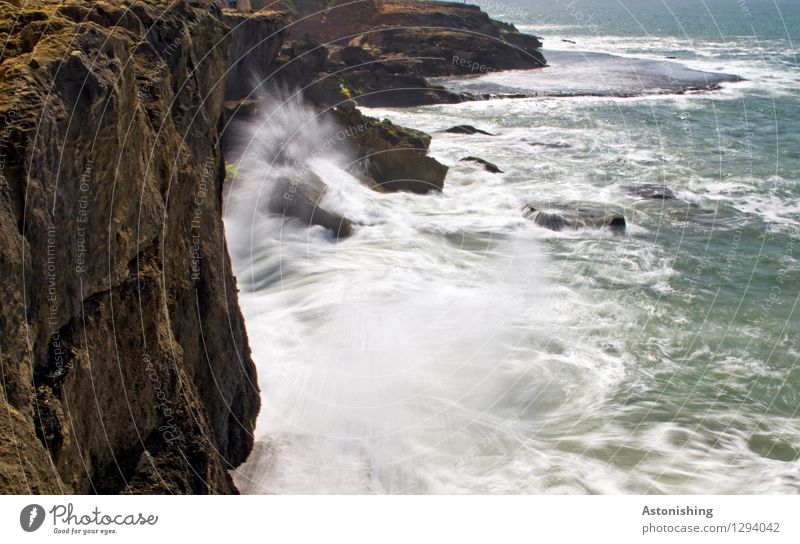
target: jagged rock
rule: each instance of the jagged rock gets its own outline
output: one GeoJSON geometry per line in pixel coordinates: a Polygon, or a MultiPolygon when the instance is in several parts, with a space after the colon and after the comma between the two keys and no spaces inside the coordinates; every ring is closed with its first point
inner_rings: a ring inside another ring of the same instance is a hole
{"type": "Polygon", "coordinates": [[[350,236],[353,230],[353,223],[341,215],[322,208],[320,204],[328,186],[312,172],[308,170],[297,172],[296,176],[291,178],[283,177],[275,181],[275,188],[270,200],[270,210],[274,213],[300,220],[305,225],[318,225],[330,230],[336,238],[344,238],[350,236]]]}
{"type": "Polygon", "coordinates": [[[224,165],[218,144],[228,55],[227,29],[218,10],[195,2],[148,0],[131,2],[27,2],[21,10],[4,3],[0,15],[4,44],[0,67],[0,126],[5,154],[0,177],[0,330],[3,379],[0,407],[0,493],[18,492],[133,493],[235,493],[228,470],[242,463],[250,452],[260,396],[227,251],[221,215],[224,165]]]}
{"type": "Polygon", "coordinates": [[[472,156],[468,156],[459,160],[464,161],[474,162],[483,166],[485,170],[491,173],[504,173],[495,164],[480,158],[472,156]]]}
{"type": "Polygon", "coordinates": [[[494,136],[495,135],[483,130],[475,128],[474,126],[468,125],[458,125],[449,128],[444,131],[448,133],[459,134],[472,135],[479,134],[483,135],[494,136]]]}
{"type": "Polygon", "coordinates": [[[464,95],[446,90],[444,87],[430,84],[425,78],[412,72],[399,72],[396,64],[375,63],[363,68],[349,70],[336,75],[340,91],[338,101],[331,98],[324,101],[317,98],[313,89],[315,83],[307,94],[310,99],[327,104],[337,104],[346,98],[351,98],[359,105],[370,107],[406,107],[424,105],[458,103],[465,100],[464,95]]]}
{"type": "Polygon", "coordinates": [[[576,230],[582,228],[608,228],[619,233],[624,232],[626,228],[626,222],[623,214],[598,208],[539,207],[529,204],[524,207],[523,215],[538,225],[551,230],[558,231],[568,229],[576,230]]]}
{"type": "Polygon", "coordinates": [[[646,184],[636,184],[623,187],[626,192],[641,199],[662,200],[677,200],[676,194],[665,185],[653,184],[644,183],[646,184]]]}
{"type": "Polygon", "coordinates": [[[25,417],[14,407],[0,400],[0,491],[4,494],[61,494],[73,491],[62,482],[58,474],[53,468],[47,453],[35,433],[34,425],[29,417],[25,417]]]}
{"type": "Polygon", "coordinates": [[[377,151],[368,156],[368,162],[367,173],[376,180],[385,192],[393,192],[400,191],[424,194],[433,191],[441,191],[446,173],[448,168],[432,158],[421,155],[411,148],[396,148],[381,151],[377,151]]]}
{"type": "Polygon", "coordinates": [[[366,175],[374,179],[383,192],[405,191],[422,194],[434,191],[441,191],[448,168],[427,155],[431,139],[426,133],[396,125],[387,120],[380,120],[365,116],[351,104],[344,104],[329,111],[336,122],[348,136],[347,141],[357,155],[366,175]]]}

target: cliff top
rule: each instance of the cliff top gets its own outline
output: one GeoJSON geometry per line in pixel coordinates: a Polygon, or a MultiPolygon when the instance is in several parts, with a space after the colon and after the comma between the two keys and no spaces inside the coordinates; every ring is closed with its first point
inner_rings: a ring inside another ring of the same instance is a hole
{"type": "Polygon", "coordinates": [[[294,22],[289,30],[291,37],[306,37],[322,42],[337,40],[344,37],[388,27],[415,28],[419,29],[435,27],[474,32],[489,37],[498,38],[505,33],[519,33],[513,25],[492,19],[476,5],[446,2],[434,2],[410,0],[366,0],[344,3],[331,2],[327,0],[295,0],[287,5],[294,7],[294,22]]]}

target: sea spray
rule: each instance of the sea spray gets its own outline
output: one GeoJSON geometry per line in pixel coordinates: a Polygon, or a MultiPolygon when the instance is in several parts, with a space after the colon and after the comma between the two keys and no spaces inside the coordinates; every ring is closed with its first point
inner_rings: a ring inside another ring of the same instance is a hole
{"type": "Polygon", "coordinates": [[[233,152],[236,162],[226,188],[225,219],[231,253],[234,261],[254,263],[265,240],[278,238],[286,233],[285,220],[293,215],[285,213],[284,207],[304,198],[308,199],[311,208],[324,207],[337,211],[337,186],[341,185],[343,177],[357,186],[355,179],[344,173],[343,168],[356,169],[348,139],[365,130],[365,126],[338,127],[327,115],[304,102],[299,94],[276,92],[274,96],[264,99],[259,109],[262,113],[247,121],[238,123],[234,129],[236,136],[233,152]]]}
{"type": "MultiPolygon", "coordinates": [[[[322,238],[285,230],[259,239],[258,250],[233,260],[238,274],[249,279],[241,298],[265,402],[256,433],[259,444],[249,462],[237,475],[237,483],[244,492],[377,492],[408,493],[474,489],[492,485],[489,470],[497,458],[537,443],[532,434],[538,424],[570,426],[611,390],[621,377],[620,364],[593,341],[573,332],[584,316],[571,310],[581,297],[549,286],[550,265],[515,204],[514,191],[488,176],[475,183],[456,174],[444,195],[377,194],[362,186],[337,165],[338,156],[311,160],[312,168],[327,163],[326,179],[340,209],[361,220],[357,235],[343,243],[331,244],[322,238]],[[566,411],[559,408],[567,398],[571,401],[566,411]]],[[[229,228],[229,238],[244,234],[229,228]]],[[[594,329],[606,327],[599,319],[594,329]]],[[[272,221],[267,213],[259,219],[272,221]]]]}

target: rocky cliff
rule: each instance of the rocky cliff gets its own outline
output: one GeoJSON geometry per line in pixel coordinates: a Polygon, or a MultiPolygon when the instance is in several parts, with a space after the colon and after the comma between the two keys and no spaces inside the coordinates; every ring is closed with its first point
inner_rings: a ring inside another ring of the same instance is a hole
{"type": "Polygon", "coordinates": [[[308,96],[318,102],[332,104],[343,98],[351,98],[365,106],[407,106],[456,102],[489,98],[489,96],[452,93],[427,81],[430,76],[467,76],[502,70],[539,68],[547,64],[540,50],[542,43],[539,38],[519,32],[513,25],[492,19],[477,6],[461,3],[409,0],[357,0],[349,2],[332,2],[328,0],[293,0],[285,3],[295,9],[294,21],[288,28],[288,45],[281,54],[283,66],[278,76],[302,82],[308,96]]]}
{"type": "Polygon", "coordinates": [[[269,88],[270,68],[279,51],[291,20],[286,12],[265,10],[255,13],[226,11],[224,17],[225,23],[229,26],[232,39],[230,47],[230,65],[227,78],[226,99],[235,100],[248,97],[254,90],[262,93],[269,88]],[[268,87],[262,88],[266,82],[268,87]]]}
{"type": "MultiPolygon", "coordinates": [[[[333,105],[352,99],[360,106],[399,107],[489,99],[491,95],[452,92],[425,79],[434,76],[468,76],[503,70],[539,68],[547,64],[540,50],[542,43],[539,38],[519,32],[513,25],[492,19],[477,6],[468,4],[410,0],[356,0],[345,2],[332,2],[328,0],[286,0],[279,3],[267,3],[268,9],[280,4],[292,12],[291,19],[284,32],[286,40],[268,74],[261,72],[261,81],[268,79],[271,85],[302,89],[307,99],[320,104],[333,105]]],[[[241,93],[228,93],[231,99],[243,98],[241,93]]],[[[270,55],[254,55],[259,58],[273,57],[270,55]]]]}
{"type": "Polygon", "coordinates": [[[0,1],[0,35],[5,45],[0,62],[0,358],[2,369],[0,420],[0,493],[235,493],[228,470],[244,461],[252,447],[254,422],[259,408],[259,393],[227,252],[221,217],[224,164],[218,144],[229,55],[227,29],[218,10],[203,2],[146,0],[114,2],[26,2],[22,9],[0,1]]]}

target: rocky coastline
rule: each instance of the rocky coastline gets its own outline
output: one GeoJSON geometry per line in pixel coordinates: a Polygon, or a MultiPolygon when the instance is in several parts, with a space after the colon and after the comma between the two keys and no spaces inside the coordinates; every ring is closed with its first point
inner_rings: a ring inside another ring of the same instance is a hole
{"type": "MultiPolygon", "coordinates": [[[[292,2],[290,13],[261,10],[255,13],[225,12],[233,40],[231,63],[239,74],[236,84],[229,82],[225,108],[230,125],[260,116],[266,100],[290,88],[345,132],[354,132],[349,142],[357,157],[352,172],[367,186],[379,192],[405,191],[421,194],[442,191],[448,168],[427,154],[431,136],[415,130],[363,115],[357,106],[402,107],[492,99],[495,95],[452,92],[428,82],[428,76],[472,76],[491,71],[545,67],[540,38],[521,33],[512,25],[491,19],[475,5],[404,0],[366,0],[339,5],[321,0],[292,2]],[[279,40],[279,46],[264,47],[263,35],[279,40]],[[276,30],[275,21],[287,23],[282,30],[276,30]]],[[[353,233],[354,222],[319,206],[326,189],[325,182],[314,175],[296,183],[278,183],[278,189],[292,186],[293,203],[275,199],[272,211],[311,225],[325,226],[339,239],[353,233]]],[[[225,145],[234,157],[236,143],[225,145]]],[[[234,128],[222,137],[227,143],[234,128]]]]}
{"type": "MultiPolygon", "coordinates": [[[[229,472],[244,462],[251,450],[260,396],[222,225],[227,140],[235,124],[257,114],[265,98],[279,86],[302,89],[305,99],[343,130],[360,127],[349,140],[359,158],[351,172],[374,191],[441,192],[448,168],[429,156],[430,135],[365,116],[356,106],[405,106],[485,99],[489,96],[452,93],[427,81],[427,77],[544,66],[540,40],[490,18],[473,5],[401,0],[368,0],[345,8],[322,0],[292,3],[293,9],[250,13],[222,11],[213,3],[189,0],[85,1],[7,3],[0,0],[0,30],[6,47],[0,60],[0,239],[3,310],[0,314],[0,362],[3,372],[0,427],[0,493],[237,493],[229,472]]],[[[326,227],[338,237],[348,236],[358,225],[316,206],[326,180],[309,179],[295,204],[275,203],[274,212],[326,227]]]]}

